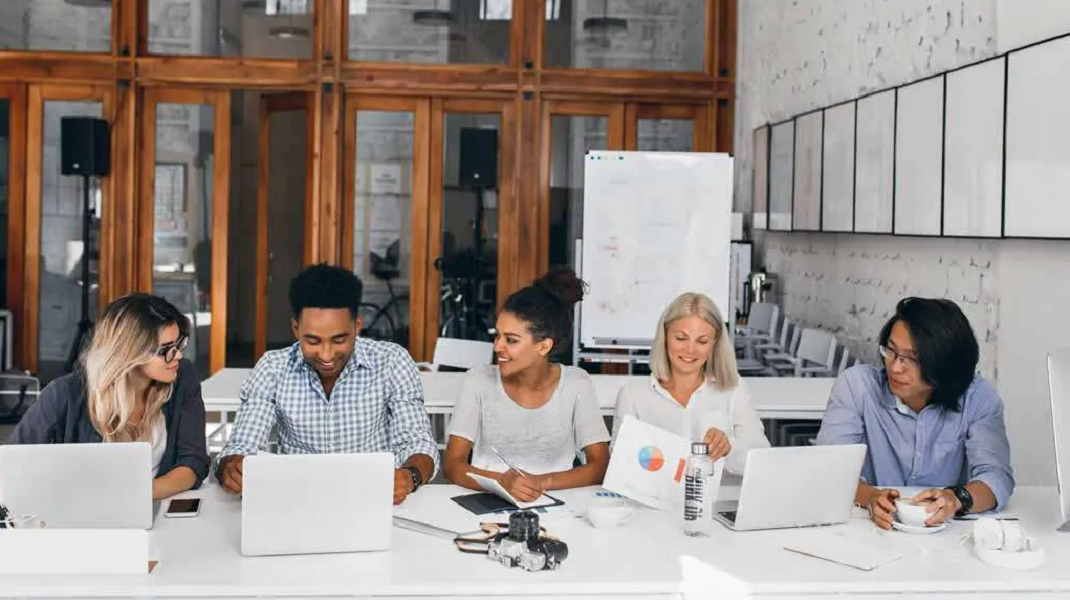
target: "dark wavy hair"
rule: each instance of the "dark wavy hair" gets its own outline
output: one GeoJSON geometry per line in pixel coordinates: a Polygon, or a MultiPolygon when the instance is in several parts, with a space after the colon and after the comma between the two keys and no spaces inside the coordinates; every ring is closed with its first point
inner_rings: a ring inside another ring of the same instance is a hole
{"type": "Polygon", "coordinates": [[[979,358],[979,347],[973,331],[967,319],[957,304],[949,300],[908,297],[898,303],[895,314],[885,325],[880,334],[879,343],[886,347],[894,324],[902,321],[909,330],[917,356],[922,380],[934,388],[929,403],[957,413],[961,408],[959,400],[969,387],[974,379],[979,358]]]}
{"type": "Polygon", "coordinates": [[[530,286],[521,289],[509,296],[501,311],[508,312],[527,324],[528,331],[538,341],[550,338],[553,342],[552,354],[563,352],[571,340],[573,323],[573,307],[583,299],[587,286],[570,267],[554,267],[530,286]]]}

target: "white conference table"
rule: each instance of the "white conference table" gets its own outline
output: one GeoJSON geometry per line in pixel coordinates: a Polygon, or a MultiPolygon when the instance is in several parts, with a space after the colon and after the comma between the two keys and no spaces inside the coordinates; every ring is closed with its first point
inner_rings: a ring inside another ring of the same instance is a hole
{"type": "MultiPolygon", "coordinates": [[[[750,392],[754,408],[761,419],[806,419],[821,420],[832,388],[834,378],[786,378],[743,378],[750,392]]],[[[202,393],[207,411],[226,413],[236,411],[240,404],[238,394],[241,384],[252,370],[244,368],[224,368],[202,382],[202,393]]],[[[460,372],[421,372],[426,410],[430,414],[449,415],[452,411],[466,373],[460,372]]],[[[647,376],[593,374],[591,378],[597,393],[599,404],[603,414],[612,415],[618,390],[628,381],[638,378],[646,379],[647,376]]]]}
{"type": "MultiPolygon", "coordinates": [[[[681,531],[678,516],[643,508],[627,525],[613,529],[594,529],[580,517],[591,489],[558,492],[571,511],[542,517],[542,525],[569,545],[569,555],[558,571],[533,573],[505,568],[480,556],[460,553],[446,540],[395,528],[391,552],[269,557],[240,556],[240,501],[211,484],[205,489],[183,495],[205,498],[198,518],[158,519],[151,535],[158,563],[151,574],[131,576],[0,576],[0,595],[20,597],[355,597],[428,598],[432,597],[617,598],[801,598],[834,597],[838,600],[895,596],[935,598],[976,598],[1065,597],[1070,594],[1070,535],[1055,533],[1056,496],[1054,488],[1020,488],[1009,507],[1048,551],[1046,566],[1031,572],[1006,571],[983,564],[960,539],[972,523],[955,521],[945,532],[925,536],[877,531],[863,516],[835,529],[863,535],[887,536],[892,543],[913,549],[905,557],[868,573],[783,550],[785,543],[813,534],[811,529],[734,533],[716,524],[710,538],[687,538],[681,531]]],[[[424,486],[394,513],[458,531],[474,530],[479,519],[448,499],[469,491],[446,485],[424,486]]]]}

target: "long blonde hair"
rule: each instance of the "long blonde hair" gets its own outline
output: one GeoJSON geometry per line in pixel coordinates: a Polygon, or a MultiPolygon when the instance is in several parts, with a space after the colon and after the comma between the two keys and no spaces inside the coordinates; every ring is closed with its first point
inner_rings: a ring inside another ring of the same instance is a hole
{"type": "Polygon", "coordinates": [[[667,350],[667,334],[669,326],[679,319],[691,316],[697,316],[714,328],[716,337],[714,347],[703,367],[703,372],[706,378],[713,381],[715,387],[720,390],[732,390],[738,385],[739,379],[732,340],[728,336],[722,314],[711,299],[707,296],[699,293],[687,292],[677,297],[663,312],[658,323],[654,341],[651,350],[650,365],[653,375],[663,382],[671,379],[672,373],[667,350]]]}
{"type": "Polygon", "coordinates": [[[152,360],[158,350],[160,329],[173,324],[178,325],[181,335],[188,335],[189,327],[187,319],[170,303],[159,297],[141,293],[135,293],[119,298],[110,304],[94,330],[91,343],[82,358],[86,384],[89,420],[106,442],[149,441],[159,419],[163,418],[162,407],[171,397],[173,384],[151,380],[146,393],[147,404],[141,422],[135,425],[129,420],[137,405],[138,399],[131,380],[134,371],[152,360]]]}

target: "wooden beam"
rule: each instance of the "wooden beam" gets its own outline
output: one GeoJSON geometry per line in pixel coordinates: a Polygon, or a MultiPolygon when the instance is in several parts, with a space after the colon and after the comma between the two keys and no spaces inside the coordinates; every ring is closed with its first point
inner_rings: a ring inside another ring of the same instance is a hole
{"type": "MultiPolygon", "coordinates": [[[[521,256],[523,249],[520,237],[525,234],[521,231],[522,223],[521,208],[519,194],[518,168],[520,159],[518,143],[521,133],[521,128],[516,101],[500,105],[498,111],[501,116],[499,155],[499,179],[498,188],[499,224],[497,290],[497,307],[502,306],[509,295],[521,285],[521,256]]],[[[532,174],[536,167],[532,164],[532,174]]],[[[533,237],[534,232],[528,232],[533,237]]]]}
{"type": "Polygon", "coordinates": [[[705,0],[704,5],[704,54],[703,69],[704,73],[711,77],[716,77],[720,63],[721,40],[720,35],[720,21],[722,14],[721,4],[724,0],[705,0]]]}
{"type": "Polygon", "coordinates": [[[209,368],[211,374],[225,367],[226,353],[227,303],[227,261],[229,237],[229,202],[231,163],[231,93],[227,91],[215,92],[211,104],[214,108],[215,115],[213,183],[210,304],[211,312],[209,368]]]}
{"type": "Polygon", "coordinates": [[[142,90],[144,110],[142,112],[143,119],[138,130],[139,144],[139,174],[137,179],[138,191],[136,206],[137,235],[136,244],[136,269],[134,285],[135,289],[151,291],[153,286],[154,236],[154,193],[157,115],[157,106],[161,101],[159,96],[163,90],[155,89],[142,90]]]}
{"type": "Polygon", "coordinates": [[[27,113],[26,179],[26,194],[23,214],[25,247],[23,264],[24,268],[23,279],[22,323],[15,330],[23,332],[21,353],[23,368],[34,372],[38,370],[39,304],[41,249],[41,219],[43,146],[44,124],[44,94],[41,86],[31,86],[29,90],[27,113]]]}
{"type": "Polygon", "coordinates": [[[339,264],[342,240],[341,196],[342,170],[341,162],[342,144],[342,130],[344,118],[344,98],[340,88],[334,86],[333,91],[324,95],[323,127],[320,147],[321,165],[320,163],[321,179],[319,201],[320,205],[319,224],[320,260],[332,264],[339,264]]]}
{"type": "Polygon", "coordinates": [[[267,307],[269,268],[270,263],[268,241],[269,229],[270,143],[270,117],[268,96],[261,95],[259,105],[259,127],[257,178],[256,237],[256,281],[254,349],[254,359],[259,359],[267,349],[268,307],[267,307]]]}
{"type": "MultiPolygon", "coordinates": [[[[440,223],[431,223],[430,216],[431,191],[430,184],[433,168],[433,153],[431,147],[432,100],[424,99],[418,102],[415,115],[413,147],[413,178],[412,257],[411,261],[409,314],[410,326],[409,349],[416,360],[430,361],[434,352],[427,352],[428,340],[437,338],[426,317],[423,307],[436,302],[436,312],[440,288],[428,286],[434,272],[432,266],[432,250],[430,244],[430,230],[441,227],[440,223]]],[[[439,168],[441,171],[441,154],[439,154],[439,168]]]]}
{"type": "Polygon", "coordinates": [[[111,82],[118,78],[133,78],[133,66],[125,61],[119,61],[109,54],[97,54],[66,52],[32,52],[5,50],[0,50],[0,81],[14,81],[20,83],[79,84],[98,82],[111,82]]]}
{"type": "Polygon", "coordinates": [[[682,73],[635,71],[613,71],[586,69],[554,69],[543,71],[540,76],[541,91],[548,96],[563,99],[570,97],[578,99],[614,99],[632,101],[642,100],[657,101],[706,101],[714,97],[717,89],[713,78],[703,73],[682,73]]]}
{"type": "Polygon", "coordinates": [[[233,89],[268,88],[273,89],[314,89],[317,79],[316,65],[313,61],[241,58],[151,56],[137,59],[138,79],[142,85],[158,85],[165,86],[186,85],[233,89]]]}
{"type": "Polygon", "coordinates": [[[496,92],[500,94],[514,94],[519,86],[517,70],[508,66],[438,65],[369,63],[347,62],[340,66],[340,80],[350,92],[381,95],[386,94],[439,95],[469,95],[481,92],[496,92]]]}
{"type": "Polygon", "coordinates": [[[736,77],[737,63],[738,17],[738,0],[719,0],[722,9],[717,36],[720,46],[718,59],[720,64],[719,72],[715,74],[721,80],[725,80],[734,83],[736,77]]]}
{"type": "Polygon", "coordinates": [[[26,299],[24,274],[26,270],[26,220],[27,120],[27,91],[24,85],[4,84],[0,92],[9,104],[9,116],[8,163],[9,183],[7,200],[9,219],[8,226],[7,305],[12,312],[13,340],[14,348],[9,349],[17,365],[22,366],[27,365],[29,359],[24,346],[25,331],[21,326],[25,321],[26,299]]]}
{"type": "MultiPolygon", "coordinates": [[[[443,198],[445,115],[442,99],[433,98],[430,102],[428,181],[427,219],[427,254],[425,263],[431,265],[442,253],[442,208],[443,198]]],[[[440,318],[440,305],[441,275],[438,269],[427,269],[426,288],[428,292],[423,305],[424,315],[423,356],[433,356],[434,346],[438,337],[440,318]]]]}
{"type": "Polygon", "coordinates": [[[515,106],[518,113],[517,135],[514,139],[516,158],[517,219],[518,247],[516,286],[526,285],[546,270],[544,264],[549,255],[541,251],[545,236],[548,249],[549,213],[548,196],[544,197],[541,193],[540,179],[536,175],[540,170],[540,146],[543,142],[541,122],[541,99],[539,93],[523,92],[518,96],[515,106]]]}

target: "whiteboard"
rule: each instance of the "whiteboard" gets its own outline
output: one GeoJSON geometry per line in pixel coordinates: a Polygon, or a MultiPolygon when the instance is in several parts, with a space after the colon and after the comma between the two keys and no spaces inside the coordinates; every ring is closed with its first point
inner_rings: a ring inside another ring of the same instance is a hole
{"type": "Polygon", "coordinates": [[[895,187],[894,232],[898,234],[921,235],[941,235],[942,199],[943,115],[944,77],[937,77],[899,88],[896,115],[895,187]]]}
{"type": "Polygon", "coordinates": [[[853,230],[854,217],[855,125],[856,105],[854,101],[825,110],[824,127],[822,214],[821,231],[848,232],[853,230]]]}
{"type": "Polygon", "coordinates": [[[820,229],[821,213],[822,143],[824,112],[820,111],[797,117],[795,125],[795,138],[794,177],[792,215],[792,229],[796,231],[816,231],[820,229]]]}
{"type": "Polygon", "coordinates": [[[857,137],[855,214],[855,231],[861,233],[892,233],[895,131],[895,90],[889,90],[858,100],[856,133],[857,137]]]}
{"type": "Polygon", "coordinates": [[[754,164],[752,194],[753,220],[752,227],[756,230],[763,230],[768,228],[768,196],[769,174],[769,126],[762,126],[753,131],[754,164]]]}
{"type": "Polygon", "coordinates": [[[683,291],[706,293],[728,319],[730,284],[730,237],[733,160],[725,154],[591,151],[585,158],[581,277],[589,284],[589,293],[579,305],[580,343],[586,347],[649,348],[660,316],[665,307],[683,291]]]}
{"type": "Polygon", "coordinates": [[[1065,75],[1070,59],[1070,38],[1064,38],[1009,54],[1008,61],[1006,167],[1005,236],[1012,237],[1070,238],[1070,202],[1066,199],[1070,186],[1070,92],[1070,79],[1065,75]]]}
{"type": "Polygon", "coordinates": [[[793,120],[772,127],[770,146],[769,223],[769,230],[791,231],[792,227],[792,208],[795,122],[793,120]]]}
{"type": "Polygon", "coordinates": [[[1002,177],[1005,57],[948,73],[947,78],[944,195],[944,236],[999,237],[1002,233],[1002,177]]]}

